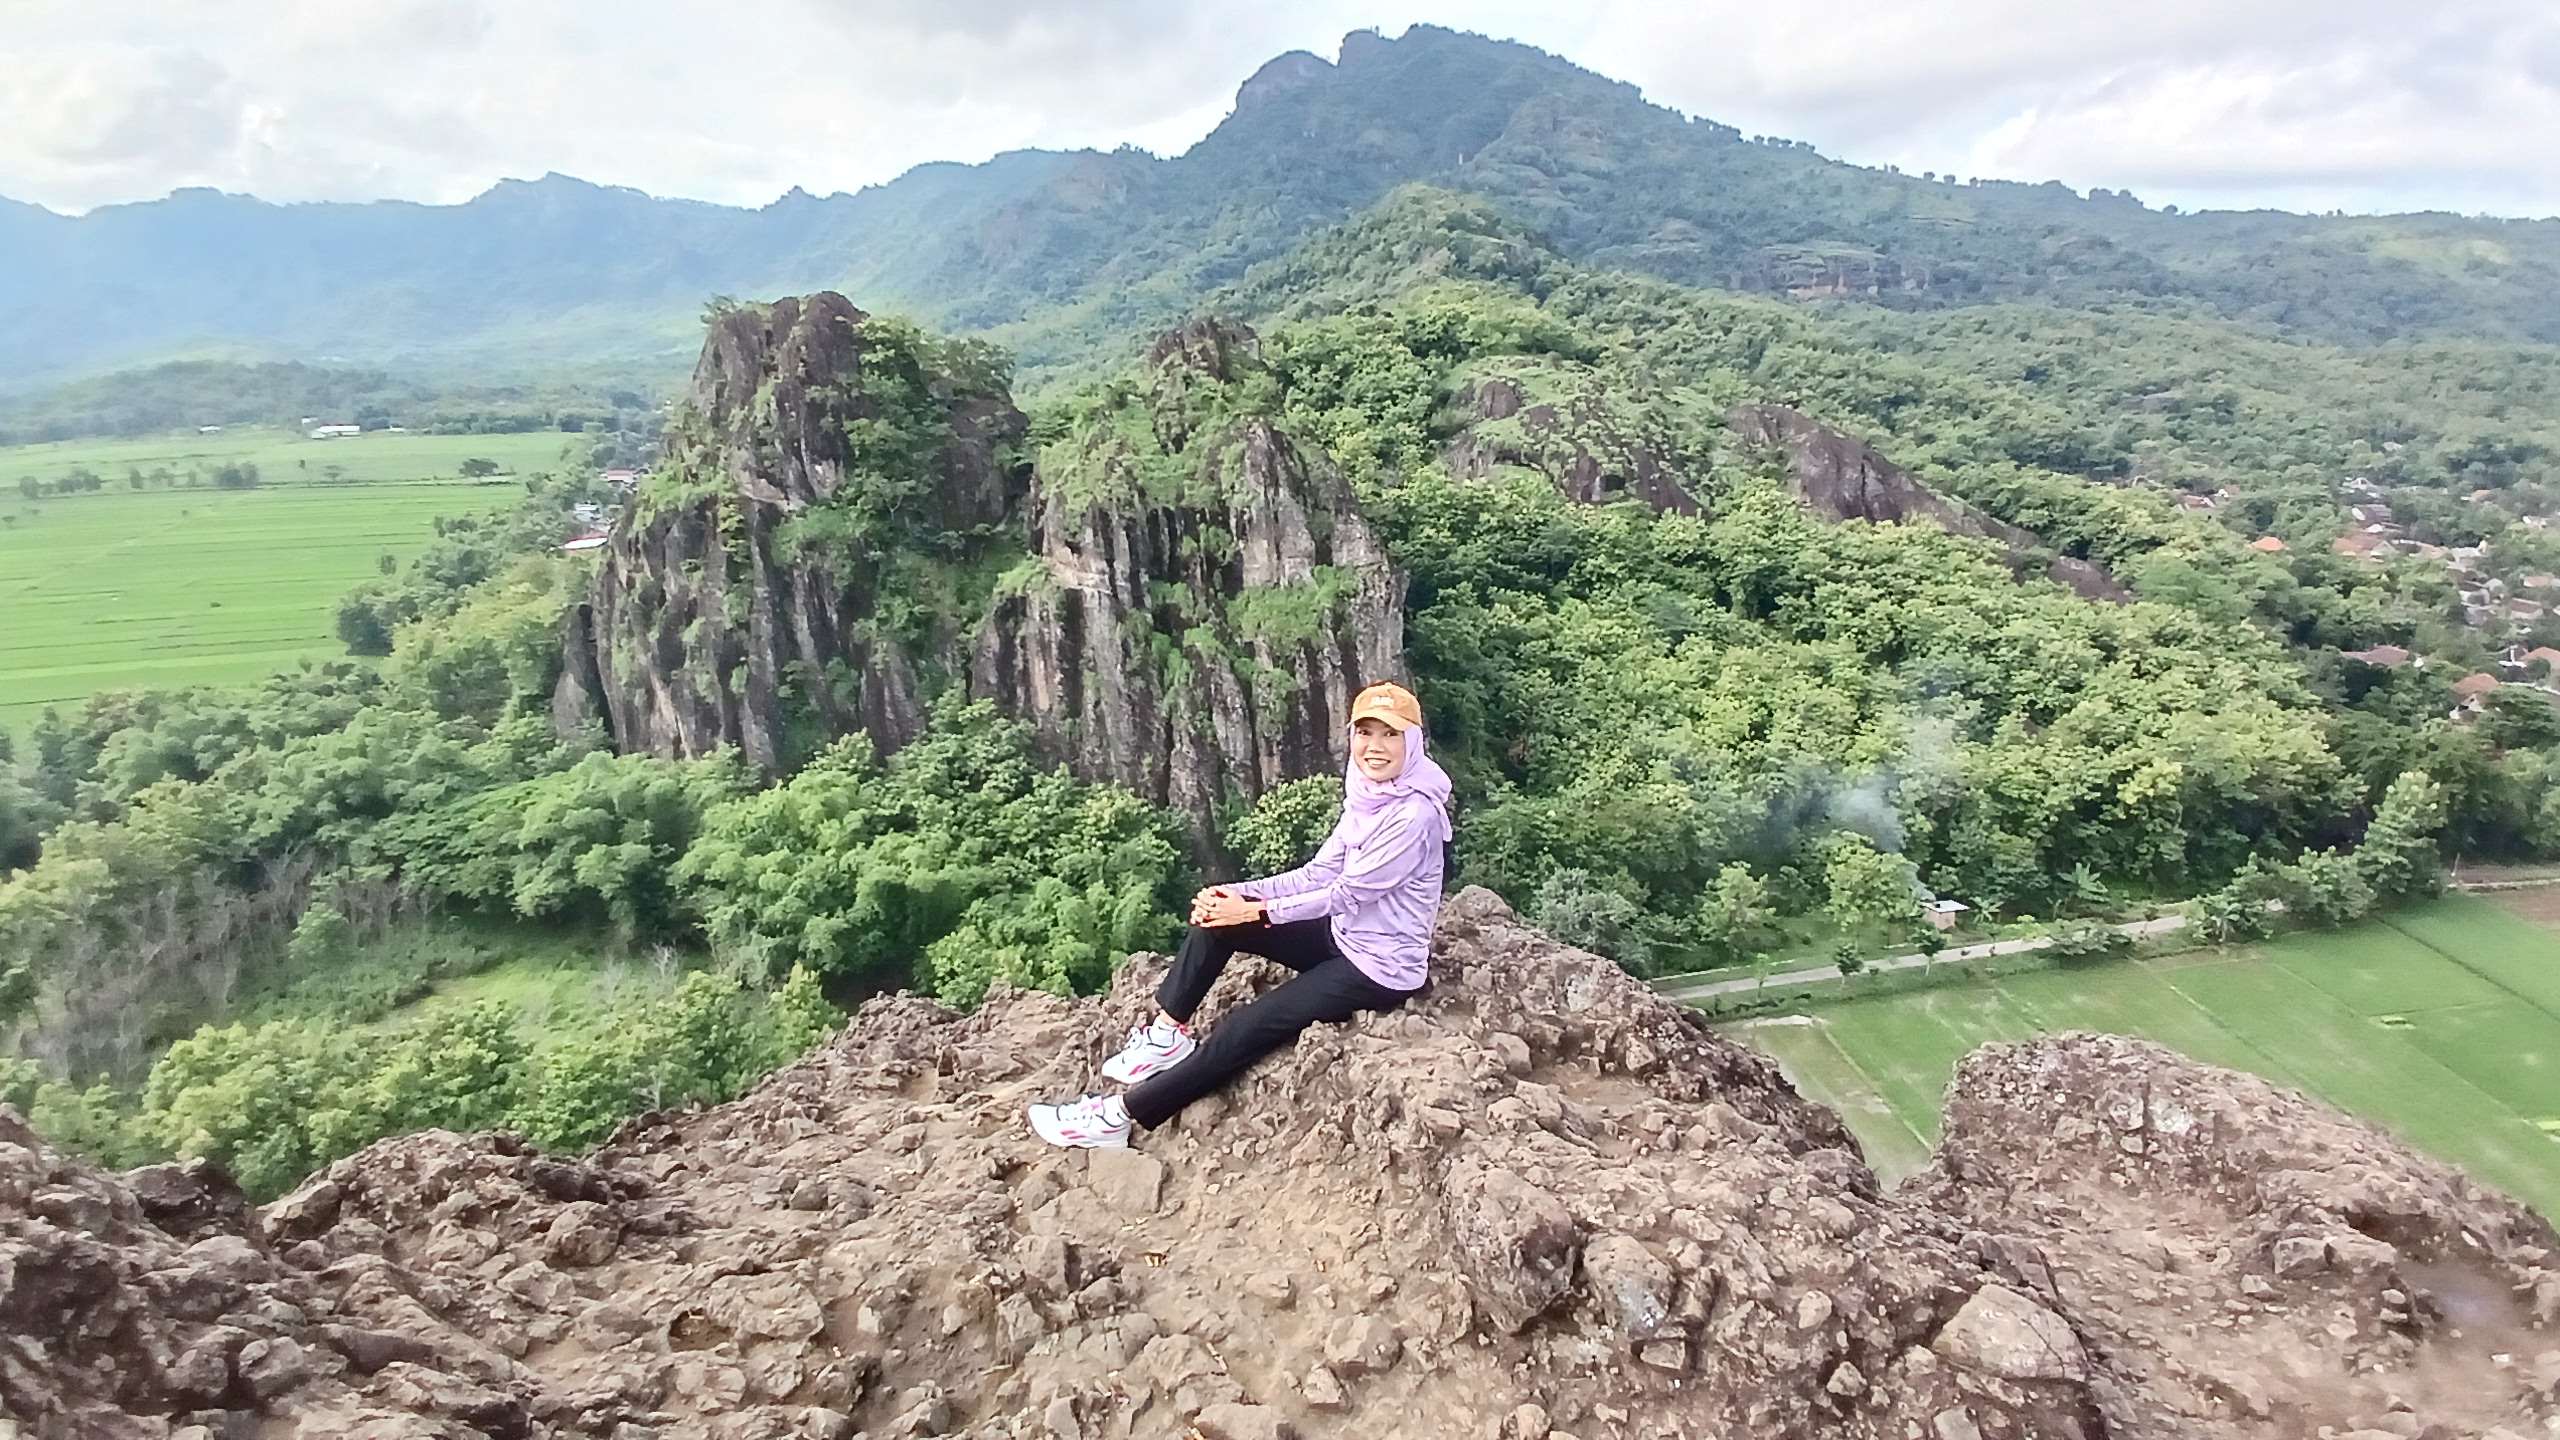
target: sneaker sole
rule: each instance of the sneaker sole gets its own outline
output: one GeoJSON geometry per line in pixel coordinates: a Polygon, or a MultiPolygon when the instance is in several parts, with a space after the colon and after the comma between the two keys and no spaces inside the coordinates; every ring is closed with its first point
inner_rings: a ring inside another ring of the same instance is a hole
{"type": "Polygon", "coordinates": [[[1035,1117],[1031,1117],[1030,1123],[1037,1137],[1048,1143],[1065,1148],[1130,1148],[1128,1131],[1122,1131],[1114,1138],[1077,1138],[1069,1136],[1062,1131],[1054,1132],[1035,1117]]]}

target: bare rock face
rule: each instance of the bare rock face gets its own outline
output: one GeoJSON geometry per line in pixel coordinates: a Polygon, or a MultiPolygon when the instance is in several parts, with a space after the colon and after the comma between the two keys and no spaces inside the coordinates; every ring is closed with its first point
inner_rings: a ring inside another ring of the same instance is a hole
{"type": "Polygon", "coordinates": [[[1939,1354],[1998,1374],[2067,1372],[2083,1360],[2062,1327],[2084,1344],[2093,1386],[2105,1396],[2109,1435],[2126,1437],[2304,1435],[2378,1429],[2403,1435],[2543,1434],[2560,1404],[2560,1245],[2541,1216],[2317,1103],[2249,1076],[2201,1067],[2157,1046],[2116,1036],[2078,1035],[1976,1052],[1952,1082],[1939,1155],[1905,1193],[1964,1229],[1963,1250],[1999,1274],[1940,1335],[1939,1354]]]}
{"type": "Polygon", "coordinates": [[[1784,405],[1762,403],[1736,406],[1726,424],[1744,443],[1777,448],[1788,460],[1790,489],[1806,507],[1833,520],[1899,524],[1925,518],[1952,533],[1996,540],[2010,551],[2013,570],[2038,570],[2086,598],[2123,602],[2131,597],[2104,568],[2082,558],[2040,556],[2041,540],[2032,532],[1941,497],[1870,446],[1784,405]]]}
{"type": "MultiPolygon", "coordinates": [[[[1027,1134],[1022,1106],[1083,1088],[1164,970],[1163,956],[1134,956],[1099,1000],[1000,990],[968,1016],[909,995],[871,1001],[835,1039],[731,1105],[637,1118],[584,1161],[544,1156],[510,1137],[428,1133],[376,1144],[239,1225],[162,1171],[120,1180],[64,1159],[0,1111],[0,1387],[31,1434],[462,1437],[1156,1436],[1850,1437],[1854,1440],[2541,1434],[2560,1411],[2554,1232],[2522,1209],[2299,1097],[2132,1042],[2080,1035],[1982,1051],[1958,1075],[1938,1164],[1899,1194],[1883,1195],[1834,1115],[1795,1096],[1772,1067],[1598,958],[1531,931],[1490,891],[1467,889],[1443,908],[1431,988],[1398,1011],[1321,1027],[1124,1154],[1058,1152],[1027,1134]]],[[[1245,958],[1212,991],[1206,1024],[1284,976],[1245,958]]]]}
{"type": "Polygon", "coordinates": [[[1405,578],[1360,510],[1348,482],[1321,451],[1298,443],[1266,417],[1221,406],[1215,397],[1260,366],[1258,340],[1246,328],[1198,320],[1160,338],[1149,351],[1145,415],[1155,449],[1140,455],[1108,428],[1045,451],[1028,505],[1027,540],[1042,568],[1039,582],[999,599],[976,637],[970,689],[1031,723],[1040,747],[1084,777],[1114,781],[1186,816],[1198,854],[1216,853],[1215,816],[1228,797],[1248,802],[1280,781],[1340,769],[1348,754],[1341,718],[1360,689],[1377,680],[1407,680],[1402,653],[1405,578]]]}
{"type": "Polygon", "coordinates": [[[859,506],[894,512],[894,522],[959,536],[995,527],[1016,509],[1029,477],[1007,454],[1026,423],[1000,388],[963,376],[905,374],[910,357],[865,332],[869,317],[838,294],[824,292],[733,310],[714,318],[662,467],[616,524],[592,601],[571,611],[554,718],[565,727],[600,713],[620,749],[689,757],[734,744],[765,771],[782,768],[787,731],[798,725],[821,737],[865,730],[885,754],[915,736],[935,659],[957,647],[958,635],[888,636],[872,625],[885,578],[858,546],[790,527],[859,506]],[[863,471],[882,462],[865,429],[901,418],[883,410],[913,382],[941,417],[918,493],[878,501],[863,471]]]}
{"type": "MultiPolygon", "coordinates": [[[[412,1299],[396,1334],[346,1323],[371,1274],[308,1274],[249,1229],[233,1188],[197,1167],[153,1166],[116,1178],[52,1150],[9,1108],[0,1106],[0,1395],[9,1432],[33,1436],[160,1437],[202,1426],[198,1434],[252,1433],[260,1415],[389,1416],[387,1435],[525,1435],[524,1378],[514,1366],[412,1299]],[[512,1390],[486,1390],[462,1377],[476,1368],[512,1390]],[[408,1381],[381,1372],[395,1354],[408,1381]]],[[[416,1271],[385,1267],[375,1293],[403,1297],[445,1285],[416,1271]]]]}

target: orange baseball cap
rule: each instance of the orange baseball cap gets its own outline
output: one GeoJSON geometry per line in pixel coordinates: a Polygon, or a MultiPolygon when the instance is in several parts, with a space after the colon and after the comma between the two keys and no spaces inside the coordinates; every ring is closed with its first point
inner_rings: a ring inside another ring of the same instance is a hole
{"type": "Polygon", "coordinates": [[[1367,687],[1355,698],[1350,714],[1350,723],[1355,724],[1362,719],[1375,718],[1389,724],[1400,732],[1422,725],[1422,715],[1418,700],[1409,690],[1391,682],[1379,682],[1367,687]]]}

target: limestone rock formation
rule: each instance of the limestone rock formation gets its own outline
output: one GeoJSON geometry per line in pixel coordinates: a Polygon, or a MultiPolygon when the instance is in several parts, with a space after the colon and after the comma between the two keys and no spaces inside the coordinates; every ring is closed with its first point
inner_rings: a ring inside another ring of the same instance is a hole
{"type": "Polygon", "coordinates": [[[867,316],[838,294],[823,292],[731,310],[714,318],[662,468],[616,523],[592,601],[571,611],[555,717],[567,721],[599,709],[619,747],[670,756],[698,755],[731,744],[768,772],[782,767],[788,730],[803,724],[823,736],[866,730],[885,754],[918,732],[931,665],[960,642],[955,634],[894,635],[876,623],[886,576],[861,545],[795,532],[825,514],[967,538],[955,564],[983,554],[990,532],[1016,510],[1029,477],[1007,454],[1025,423],[1001,388],[942,373],[915,374],[911,355],[870,335],[867,316]],[[866,474],[885,446],[911,437],[892,430],[913,391],[937,414],[929,455],[898,455],[900,468],[922,465],[926,477],[907,494],[866,474]]]}
{"type": "MultiPolygon", "coordinates": [[[[1902,1440],[2401,1434],[2540,1436],[2560,1410],[2560,1236],[2520,1208],[2301,1098],[2134,1043],[2080,1035],[1985,1051],[1957,1079],[1938,1166],[1898,1193],[1882,1193],[1835,1116],[1796,1097],[1773,1068],[1595,956],[1554,943],[1472,888],[1444,907],[1430,990],[1398,1013],[1323,1027],[1129,1152],[1056,1152],[1024,1132],[1021,1106],[1083,1087],[1164,964],[1138,955],[1100,1001],[1005,990],[965,1017],[910,995],[878,998],[812,1056],[731,1105],[641,1117],[583,1162],[541,1156],[509,1137],[430,1133],[376,1144],[245,1220],[208,1176],[163,1168],[118,1180],[66,1160],[0,1116],[0,1393],[30,1434],[119,1436],[1077,1437],[1417,1435],[1653,1440],[1700,1434],[1902,1440]]],[[[1210,997],[1208,1023],[1279,975],[1241,961],[1210,997]]]]}
{"type": "Polygon", "coordinates": [[[2076,557],[2047,555],[2035,533],[1941,497],[1870,446],[1783,404],[1760,403],[1737,406],[1728,417],[1729,428],[1746,443],[1776,448],[1787,458],[1790,490],[1810,509],[1831,519],[1896,524],[1924,518],[1953,533],[1994,540],[2008,549],[2013,569],[2040,572],[2087,598],[2122,602],[2131,596],[2103,567],[2076,557]]]}
{"type": "Polygon", "coordinates": [[[862,730],[885,755],[915,738],[932,695],[958,685],[1030,723],[1043,754],[1088,779],[1115,781],[1184,815],[1203,863],[1215,861],[1219,814],[1282,780],[1338,770],[1348,747],[1338,719],[1358,689],[1377,679],[1402,679],[1403,581],[1331,460],[1258,413],[1231,413],[1216,397],[1261,364],[1251,330],[1200,320],[1165,334],[1147,353],[1143,456],[1115,429],[1046,451],[1037,469],[1019,459],[1026,421],[992,379],[913,365],[912,348],[886,343],[843,297],[824,292],[716,317],[664,464],[618,521],[591,601],[568,614],[554,720],[565,730],[600,716],[620,748],[682,757],[736,744],[761,768],[778,772],[825,739],[862,730]],[[915,410],[929,411],[919,456],[915,410]]]}
{"type": "Polygon", "coordinates": [[[1063,442],[1042,456],[1026,523],[1041,582],[998,599],[976,638],[971,689],[1030,722],[1043,749],[1088,778],[1108,779],[1174,808],[1191,823],[1198,853],[1215,850],[1214,818],[1229,797],[1246,802],[1284,780],[1339,770],[1348,753],[1341,719],[1358,690],[1378,679],[1406,680],[1402,651],[1405,581],[1332,461],[1258,413],[1227,414],[1214,397],[1260,366],[1258,340],[1247,328],[1197,320],[1161,337],[1146,355],[1148,390],[1140,407],[1152,444],[1138,447],[1109,426],[1063,442]]]}

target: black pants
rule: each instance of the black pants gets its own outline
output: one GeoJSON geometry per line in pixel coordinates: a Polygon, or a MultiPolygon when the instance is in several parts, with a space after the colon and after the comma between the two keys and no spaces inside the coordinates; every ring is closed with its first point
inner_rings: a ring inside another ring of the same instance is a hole
{"type": "Polygon", "coordinates": [[[1345,1021],[1361,1010],[1387,1011],[1402,1005],[1411,993],[1382,986],[1358,969],[1335,945],[1329,919],[1320,918],[1277,924],[1266,921],[1215,927],[1192,926],[1156,996],[1164,1011],[1186,1023],[1237,950],[1259,954],[1299,972],[1291,981],[1224,1016],[1190,1057],[1133,1087],[1123,1098],[1129,1114],[1140,1127],[1156,1128],[1193,1101],[1220,1087],[1272,1051],[1291,1042],[1312,1023],[1345,1021]]]}

